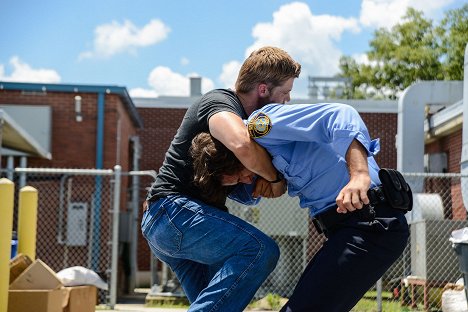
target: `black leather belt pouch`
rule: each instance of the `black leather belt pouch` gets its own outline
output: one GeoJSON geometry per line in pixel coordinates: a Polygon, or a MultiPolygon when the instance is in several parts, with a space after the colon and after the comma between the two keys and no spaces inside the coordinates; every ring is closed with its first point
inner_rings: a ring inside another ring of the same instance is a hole
{"type": "Polygon", "coordinates": [[[413,204],[412,192],[410,187],[400,172],[394,169],[381,168],[378,173],[387,202],[394,208],[405,211],[411,211],[413,204]]]}

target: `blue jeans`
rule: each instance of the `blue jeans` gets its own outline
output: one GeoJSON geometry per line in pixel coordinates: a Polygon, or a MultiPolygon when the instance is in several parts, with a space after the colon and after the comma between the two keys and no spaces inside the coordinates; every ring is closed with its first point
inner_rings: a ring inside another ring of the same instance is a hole
{"type": "Polygon", "coordinates": [[[196,200],[180,195],[171,195],[151,203],[149,209],[144,213],[142,221],[142,232],[155,256],[169,265],[178,278],[191,304],[189,311],[242,311],[247,306],[257,290],[276,266],[279,256],[279,249],[276,243],[268,236],[250,224],[230,214],[196,200]]]}

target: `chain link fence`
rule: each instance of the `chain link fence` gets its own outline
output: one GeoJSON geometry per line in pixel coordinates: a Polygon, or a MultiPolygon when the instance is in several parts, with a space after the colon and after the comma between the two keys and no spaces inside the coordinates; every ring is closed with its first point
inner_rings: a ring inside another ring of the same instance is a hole
{"type": "Polygon", "coordinates": [[[116,223],[114,213],[116,206],[115,191],[120,192],[120,174],[116,174],[111,170],[50,169],[39,169],[17,168],[14,172],[5,170],[0,172],[2,177],[6,177],[15,183],[15,208],[13,229],[17,230],[18,193],[22,186],[28,185],[38,189],[37,239],[36,244],[36,258],[42,260],[56,272],[69,267],[80,266],[90,269],[98,273],[109,286],[109,291],[99,290],[98,296],[99,303],[106,304],[115,303],[115,285],[112,281],[117,279],[112,270],[117,260],[116,253],[113,249],[113,240],[116,223]]]}
{"type": "MultiPolygon", "coordinates": [[[[138,194],[140,202],[144,193],[139,190],[144,186],[129,182],[129,188],[120,190],[120,173],[110,170],[75,170],[57,169],[37,170],[31,169],[22,171],[17,169],[14,173],[2,171],[1,175],[17,183],[16,194],[23,181],[39,190],[37,241],[37,257],[45,262],[56,272],[71,266],[83,266],[98,272],[110,285],[109,291],[100,291],[100,303],[115,302],[115,293],[117,285],[116,268],[118,254],[115,246],[118,239],[118,217],[113,212],[123,192],[138,194]]],[[[463,276],[458,267],[458,260],[449,240],[452,231],[468,226],[462,198],[462,189],[468,190],[467,178],[457,174],[405,174],[414,192],[414,209],[406,215],[410,225],[410,238],[405,252],[388,270],[377,285],[370,290],[352,311],[441,311],[441,296],[444,288],[454,283],[463,276]]],[[[299,208],[299,200],[285,195],[277,199],[263,199],[259,205],[250,207],[243,206],[233,201],[227,203],[231,213],[248,221],[275,239],[280,247],[281,254],[277,267],[256,293],[257,299],[273,293],[288,298],[308,262],[320,248],[325,240],[323,235],[317,233],[310,220],[308,210],[299,208]]],[[[171,276],[165,277],[157,281],[167,283],[171,276]]],[[[161,270],[161,266],[153,266],[153,270],[161,270]]],[[[128,176],[133,174],[124,172],[121,176],[128,176]]],[[[14,229],[16,229],[17,216],[15,215],[14,229]]]]}

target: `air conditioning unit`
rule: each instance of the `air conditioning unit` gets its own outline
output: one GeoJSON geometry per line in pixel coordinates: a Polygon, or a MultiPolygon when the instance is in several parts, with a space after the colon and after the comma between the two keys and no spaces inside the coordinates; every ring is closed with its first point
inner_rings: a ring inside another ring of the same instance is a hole
{"type": "Polygon", "coordinates": [[[458,260],[449,240],[452,231],[468,226],[468,221],[440,220],[422,220],[410,223],[411,239],[411,275],[430,281],[450,282],[455,283],[463,274],[459,272],[458,265],[458,260]]]}

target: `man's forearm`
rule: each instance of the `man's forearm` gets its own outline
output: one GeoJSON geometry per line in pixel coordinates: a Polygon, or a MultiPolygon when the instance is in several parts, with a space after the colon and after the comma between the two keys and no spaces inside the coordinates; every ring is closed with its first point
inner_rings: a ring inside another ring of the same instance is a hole
{"type": "Polygon", "coordinates": [[[353,140],[348,149],[346,155],[346,159],[348,166],[350,177],[351,178],[357,175],[366,174],[364,175],[369,175],[368,165],[367,158],[367,153],[365,149],[359,141],[353,140]]]}
{"type": "Polygon", "coordinates": [[[241,162],[246,168],[267,180],[268,181],[272,181],[276,180],[277,176],[277,172],[276,168],[272,165],[271,158],[267,151],[261,146],[252,140],[247,143],[233,151],[235,155],[241,162]]]}
{"type": "Polygon", "coordinates": [[[346,213],[349,211],[353,211],[357,209],[361,209],[364,205],[369,203],[369,200],[367,196],[367,190],[369,189],[371,180],[369,174],[366,150],[359,141],[353,140],[348,149],[346,155],[346,159],[350,177],[349,183],[340,191],[336,199],[336,202],[338,206],[337,212],[342,213],[346,213]]]}

